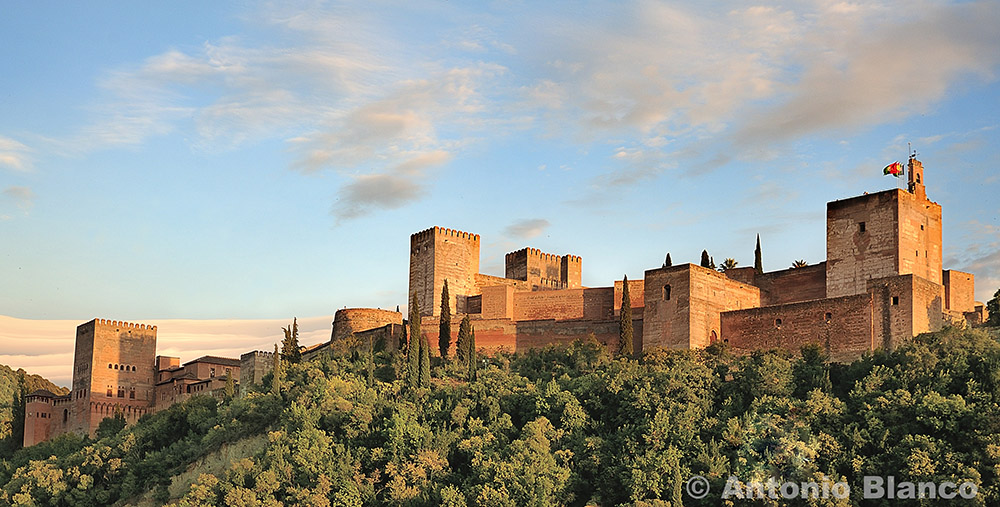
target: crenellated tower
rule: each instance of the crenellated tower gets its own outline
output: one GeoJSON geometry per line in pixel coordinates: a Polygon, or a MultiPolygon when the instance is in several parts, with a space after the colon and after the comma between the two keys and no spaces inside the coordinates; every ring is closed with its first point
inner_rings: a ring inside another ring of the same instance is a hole
{"type": "Polygon", "coordinates": [[[546,253],[534,248],[524,248],[505,255],[505,278],[528,281],[533,290],[576,288],[581,288],[581,271],[582,261],[581,257],[573,255],[559,255],[546,253]]]}
{"type": "Polygon", "coordinates": [[[410,241],[410,259],[408,305],[413,294],[417,295],[421,316],[435,316],[440,314],[440,296],[444,281],[448,280],[451,310],[453,314],[466,312],[466,298],[479,293],[474,279],[479,272],[480,240],[479,235],[452,229],[433,227],[411,235],[410,241]]]}
{"type": "Polygon", "coordinates": [[[93,436],[101,419],[120,413],[131,423],[150,411],[154,402],[156,338],[156,326],[101,319],[94,319],[77,327],[71,405],[54,416],[61,418],[67,430],[93,436]]]}

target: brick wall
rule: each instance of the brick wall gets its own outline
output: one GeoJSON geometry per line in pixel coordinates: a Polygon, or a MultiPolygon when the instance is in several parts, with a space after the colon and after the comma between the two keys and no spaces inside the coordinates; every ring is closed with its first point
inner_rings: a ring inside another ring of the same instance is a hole
{"type": "Polygon", "coordinates": [[[514,288],[510,286],[494,286],[483,288],[481,311],[481,317],[485,319],[512,319],[514,316],[514,288]]]}
{"type": "Polygon", "coordinates": [[[611,317],[613,310],[614,288],[571,289],[523,292],[514,292],[514,321],[528,320],[553,319],[559,320],[574,319],[599,319],[611,317]]]}
{"type": "Polygon", "coordinates": [[[805,344],[817,344],[823,347],[833,360],[846,362],[855,360],[864,353],[873,349],[872,308],[872,295],[865,294],[725,312],[721,314],[722,337],[734,351],[741,352],[782,347],[796,353],[805,344]]]}
{"type": "MultiPolygon", "coordinates": [[[[642,309],[644,306],[644,280],[629,280],[629,294],[634,318],[640,318],[642,309]]],[[[623,281],[617,279],[614,283],[613,308],[614,314],[617,315],[621,312],[621,307],[623,287],[623,281]]]]}
{"type": "Polygon", "coordinates": [[[240,392],[241,396],[246,394],[252,385],[261,385],[263,376],[273,370],[273,352],[261,351],[252,351],[241,355],[240,360],[240,392]]]}
{"type": "Polygon", "coordinates": [[[939,285],[910,274],[874,279],[868,282],[868,291],[873,295],[874,313],[874,324],[876,345],[892,351],[901,344],[916,335],[923,332],[939,330],[943,324],[943,287],[939,285]]]}

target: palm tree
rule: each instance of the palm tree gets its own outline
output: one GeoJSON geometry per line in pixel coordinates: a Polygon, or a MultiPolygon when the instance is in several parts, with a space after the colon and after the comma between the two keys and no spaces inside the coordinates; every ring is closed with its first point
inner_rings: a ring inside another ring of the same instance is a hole
{"type": "Polygon", "coordinates": [[[809,265],[805,260],[795,260],[791,266],[792,269],[805,267],[809,265]]]}
{"type": "Polygon", "coordinates": [[[718,269],[720,272],[724,272],[730,269],[737,268],[738,262],[731,258],[726,258],[718,269]]]}

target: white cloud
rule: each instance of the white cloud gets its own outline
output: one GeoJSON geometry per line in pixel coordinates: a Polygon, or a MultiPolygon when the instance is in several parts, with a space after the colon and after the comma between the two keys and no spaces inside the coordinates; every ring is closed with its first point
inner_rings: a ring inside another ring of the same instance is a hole
{"type": "Polygon", "coordinates": [[[32,151],[29,147],[11,138],[0,135],[0,166],[19,171],[28,171],[31,167],[31,159],[29,155],[32,151]]]}
{"type": "Polygon", "coordinates": [[[548,220],[540,218],[524,219],[516,221],[508,226],[504,230],[504,234],[511,237],[526,239],[534,238],[540,235],[551,225],[548,220]]]}
{"type": "Polygon", "coordinates": [[[331,211],[337,217],[338,222],[359,217],[379,209],[396,209],[419,199],[427,192],[423,186],[404,176],[383,174],[370,174],[354,177],[352,182],[342,186],[338,194],[338,198],[331,211]]]}

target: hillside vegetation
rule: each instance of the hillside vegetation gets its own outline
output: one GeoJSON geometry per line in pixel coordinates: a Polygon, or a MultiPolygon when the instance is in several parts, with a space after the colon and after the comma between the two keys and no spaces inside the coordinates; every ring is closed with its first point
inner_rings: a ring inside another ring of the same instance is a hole
{"type": "Polygon", "coordinates": [[[552,505],[720,505],[719,494],[731,473],[742,480],[847,481],[853,494],[850,499],[800,500],[801,505],[857,505],[863,475],[896,475],[896,480],[974,482],[979,488],[973,505],[1000,505],[1000,348],[996,337],[981,331],[951,329],[921,336],[893,353],[878,353],[847,365],[827,365],[820,349],[808,348],[795,357],[779,350],[734,357],[723,348],[646,353],[640,361],[608,359],[607,351],[595,341],[488,358],[473,383],[455,363],[435,364],[431,388],[409,388],[401,378],[407,367],[401,356],[360,347],[284,368],[275,393],[269,376],[257,392],[227,402],[199,396],[123,429],[105,423],[96,442],[67,435],[22,451],[0,465],[0,505],[93,505],[172,502],[178,505],[447,505],[545,506],[552,505]],[[695,474],[708,478],[714,494],[700,501],[684,493],[685,480],[695,474]],[[226,455],[230,445],[244,445],[230,464],[209,457],[226,455]]]}

